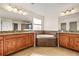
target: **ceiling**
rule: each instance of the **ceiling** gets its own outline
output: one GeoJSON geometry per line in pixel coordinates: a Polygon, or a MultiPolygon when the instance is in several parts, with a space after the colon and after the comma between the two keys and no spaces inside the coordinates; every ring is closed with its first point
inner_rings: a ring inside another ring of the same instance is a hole
{"type": "MultiPolygon", "coordinates": [[[[79,4],[76,3],[33,3],[33,4],[32,3],[14,3],[10,5],[17,7],[17,8],[23,9],[23,10],[26,10],[27,12],[29,12],[29,15],[26,16],[23,16],[23,15],[13,14],[6,11],[5,11],[6,13],[2,13],[4,15],[5,14],[5,16],[8,15],[8,18],[9,16],[12,16],[13,18],[16,18],[16,19],[19,18],[19,19],[23,19],[23,20],[29,19],[29,20],[32,19],[32,15],[30,14],[35,13],[39,15],[41,15],[46,17],[57,17],[60,16],[60,14],[63,11],[73,7],[73,8],[78,8],[79,7],[79,4]],[[8,13],[8,14],[7,13],[8,13]]],[[[3,7],[3,5],[7,5],[8,3],[7,4],[0,4],[0,7],[3,7]]],[[[0,15],[1,15],[1,12],[0,15]]]]}
{"type": "Polygon", "coordinates": [[[22,4],[15,4],[13,5],[18,5],[23,8],[27,10],[29,10],[41,15],[47,16],[51,16],[57,13],[58,15],[60,12],[73,7],[74,8],[78,7],[79,5],[79,4],[75,3],[33,3],[35,4],[29,3],[25,3],[27,4],[24,3],[22,4]]]}

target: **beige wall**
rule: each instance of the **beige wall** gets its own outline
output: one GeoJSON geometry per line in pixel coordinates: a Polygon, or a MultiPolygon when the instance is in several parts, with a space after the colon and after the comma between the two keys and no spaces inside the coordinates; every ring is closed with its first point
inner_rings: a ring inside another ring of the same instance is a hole
{"type": "Polygon", "coordinates": [[[0,19],[0,32],[1,30],[1,17],[0,19]]]}
{"type": "Polygon", "coordinates": [[[58,18],[56,17],[57,18],[53,17],[45,17],[44,20],[44,30],[54,31],[58,31],[58,18]]]}

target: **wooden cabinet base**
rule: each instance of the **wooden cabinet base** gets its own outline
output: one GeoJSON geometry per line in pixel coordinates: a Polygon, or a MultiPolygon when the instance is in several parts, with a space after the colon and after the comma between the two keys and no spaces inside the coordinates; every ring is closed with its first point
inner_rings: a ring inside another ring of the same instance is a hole
{"type": "Polygon", "coordinates": [[[59,33],[59,37],[58,42],[59,40],[59,46],[60,46],[74,50],[78,51],[79,53],[79,34],[75,34],[65,33],[59,33]]]}
{"type": "Polygon", "coordinates": [[[9,54],[3,56],[11,56],[9,55],[14,54],[26,49],[33,47],[34,46],[32,46],[28,47],[22,48],[9,54]]]}
{"type": "Polygon", "coordinates": [[[20,34],[14,34],[4,35],[0,36],[0,56],[7,55],[14,53],[23,49],[26,48],[33,46],[34,40],[34,33],[24,33],[20,34]],[[3,38],[2,39],[2,37],[3,37],[3,38]]]}

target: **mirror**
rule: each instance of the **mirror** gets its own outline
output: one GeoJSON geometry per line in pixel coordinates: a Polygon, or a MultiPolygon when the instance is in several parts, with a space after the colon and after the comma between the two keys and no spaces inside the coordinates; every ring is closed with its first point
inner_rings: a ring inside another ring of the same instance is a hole
{"type": "Polygon", "coordinates": [[[27,22],[29,21],[20,20],[16,20],[4,18],[0,18],[0,29],[1,33],[3,31],[23,31],[24,30],[25,31],[32,30],[32,21],[27,22]]]}

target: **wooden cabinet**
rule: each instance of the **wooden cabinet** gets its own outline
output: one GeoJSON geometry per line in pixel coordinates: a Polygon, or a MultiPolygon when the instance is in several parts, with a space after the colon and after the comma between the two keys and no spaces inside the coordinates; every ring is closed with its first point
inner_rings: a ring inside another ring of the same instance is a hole
{"type": "Polygon", "coordinates": [[[5,36],[4,41],[4,55],[6,55],[12,53],[16,51],[16,38],[14,37],[10,37],[10,34],[8,39],[8,36],[5,36]]]}
{"type": "Polygon", "coordinates": [[[75,34],[65,33],[59,33],[59,46],[61,46],[72,49],[78,51],[79,51],[79,34],[75,34]]]}
{"type": "Polygon", "coordinates": [[[2,57],[3,53],[3,38],[4,37],[0,36],[0,54],[2,57]]]}
{"type": "Polygon", "coordinates": [[[0,36],[0,55],[7,55],[15,52],[25,48],[33,46],[34,40],[34,33],[23,33],[19,34],[9,34],[0,36]]]}
{"type": "Polygon", "coordinates": [[[68,47],[69,45],[69,39],[68,34],[65,34],[63,33],[59,35],[59,44],[64,47],[68,47]]]}

